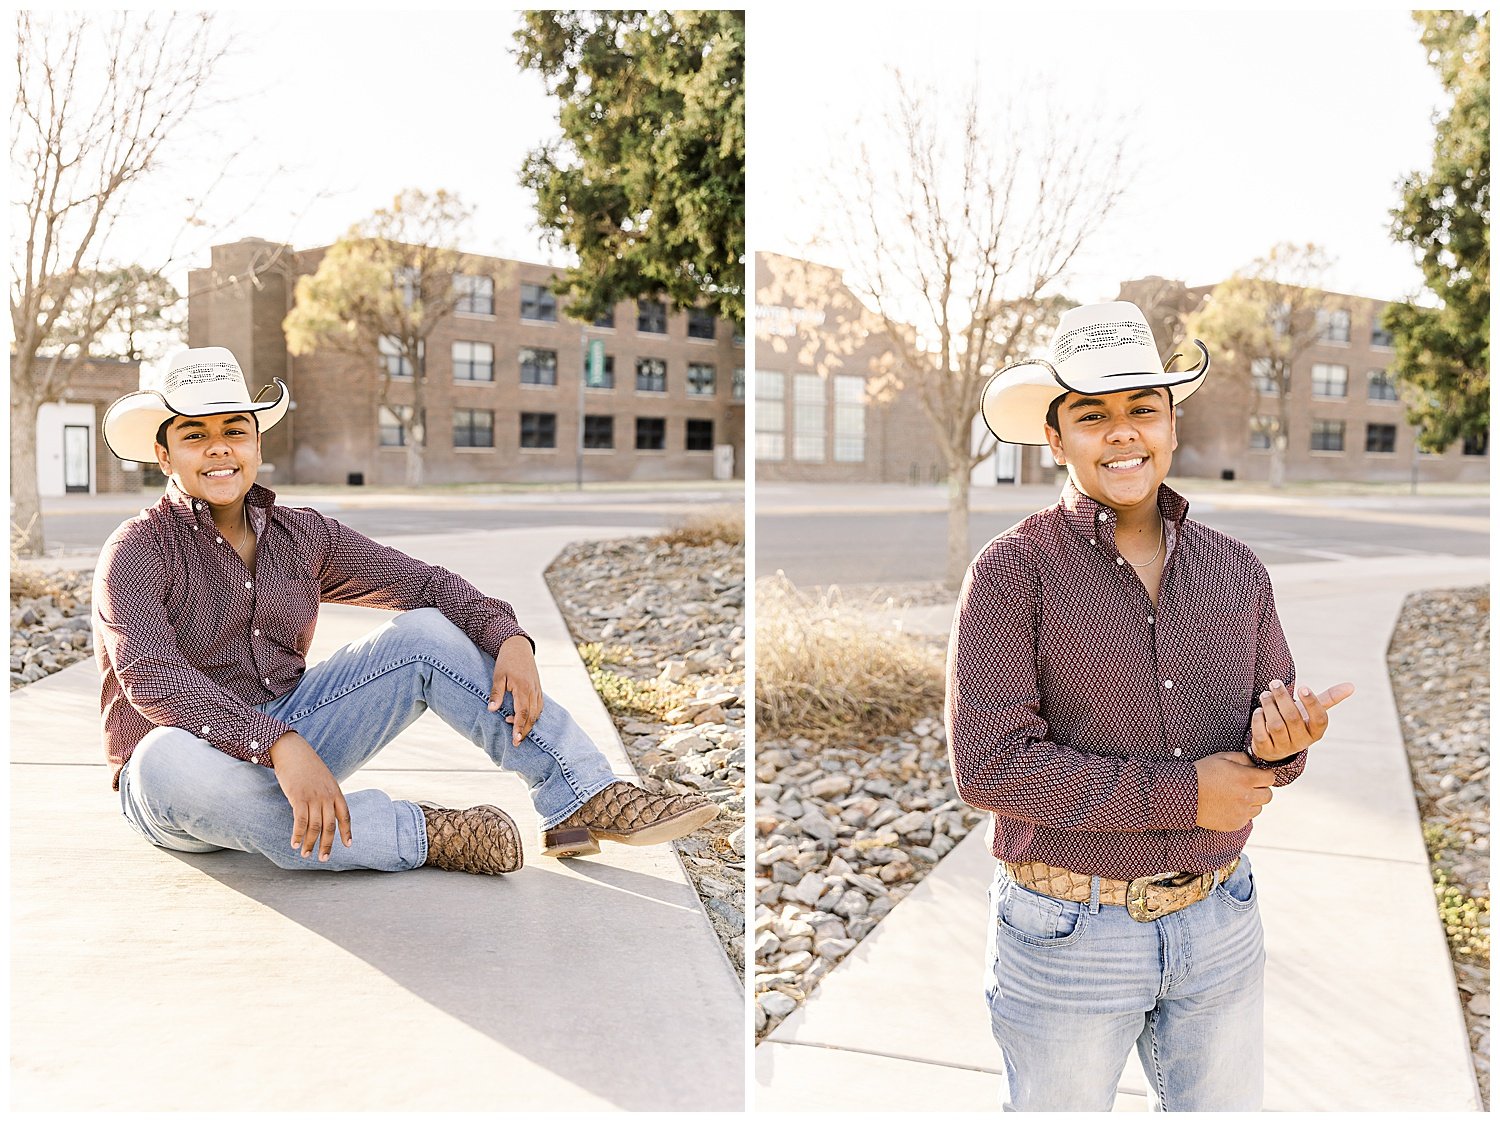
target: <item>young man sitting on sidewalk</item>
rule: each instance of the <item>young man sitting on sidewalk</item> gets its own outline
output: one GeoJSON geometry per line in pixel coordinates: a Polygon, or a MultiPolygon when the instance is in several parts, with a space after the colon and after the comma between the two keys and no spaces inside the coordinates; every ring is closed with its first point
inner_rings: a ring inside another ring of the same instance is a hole
{"type": "Polygon", "coordinates": [[[454,810],[392,799],[376,789],[342,793],[341,784],[429,708],[503,767],[524,776],[543,829],[543,855],[561,857],[598,853],[600,839],[645,846],[681,837],[716,817],[717,807],[698,796],[658,796],[614,779],[606,759],[562,707],[542,694],[531,642],[507,603],[484,595],[456,574],[372,541],[312,509],[281,506],[255,479],[261,462],[260,433],[283,419],[289,390],[278,378],[275,401],[252,401],[235,357],[223,347],[179,352],[168,365],[161,390],[130,393],[111,405],[104,419],[105,441],[120,458],[156,464],[169,477],[164,498],[113,532],[96,569],[93,608],[105,745],[126,820],[157,846],[187,852],[234,849],[263,854],[282,868],[405,870],[422,866],[493,875],[522,868],[522,844],[515,822],[493,805],[454,810]],[[311,668],[306,659],[322,601],[371,606],[404,613],[311,668]]]}
{"type": "Polygon", "coordinates": [[[1060,501],[998,536],[975,557],[962,590],[950,644],[947,713],[952,769],[963,800],[993,813],[994,879],[986,996],[1007,1076],[1010,1110],[1108,1111],[1131,1045],[1136,1047],[1158,1108],[1164,1110],[1258,1110],[1261,1104],[1263,943],[1250,864],[1241,851],[1273,788],[1295,780],[1327,726],[1327,709],[1354,692],[1345,682],[1320,695],[1298,687],[1265,568],[1246,546],[1186,517],[1189,504],[1164,484],[1176,446],[1175,407],[1200,386],[1209,368],[1206,347],[1195,370],[1174,373],[1163,367],[1144,316],[1132,303],[1115,302],[1072,309],[1062,317],[1049,357],[1006,368],[993,378],[983,397],[983,418],[1000,440],[1048,446],[1069,474],[1060,501]]]}

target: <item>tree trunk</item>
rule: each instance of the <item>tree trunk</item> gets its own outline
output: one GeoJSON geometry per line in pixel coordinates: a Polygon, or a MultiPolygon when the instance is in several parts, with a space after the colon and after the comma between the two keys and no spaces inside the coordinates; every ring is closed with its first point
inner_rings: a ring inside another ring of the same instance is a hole
{"type": "Polygon", "coordinates": [[[1288,441],[1284,431],[1278,431],[1273,438],[1269,466],[1269,484],[1274,489],[1280,489],[1284,486],[1285,478],[1285,471],[1286,449],[1288,441]]]}
{"type": "Polygon", "coordinates": [[[40,402],[20,393],[12,382],[12,425],[10,433],[11,509],[11,541],[13,554],[24,557],[42,556],[44,550],[44,531],[37,477],[36,434],[40,402]]]}
{"type": "Polygon", "coordinates": [[[947,484],[948,500],[948,529],[947,562],[944,582],[947,587],[956,590],[960,587],[972,558],[969,541],[970,475],[966,467],[950,464],[947,484]]]}

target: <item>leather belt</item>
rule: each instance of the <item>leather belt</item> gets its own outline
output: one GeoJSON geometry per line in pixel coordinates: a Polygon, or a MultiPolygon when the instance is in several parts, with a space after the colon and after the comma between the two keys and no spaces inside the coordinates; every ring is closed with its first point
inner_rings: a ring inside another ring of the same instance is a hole
{"type": "MultiPolygon", "coordinates": [[[[1130,879],[1100,878],[1099,899],[1101,904],[1125,906],[1130,917],[1140,922],[1150,922],[1203,900],[1219,885],[1228,880],[1238,866],[1239,856],[1223,867],[1206,873],[1172,872],[1130,879]]],[[[1091,900],[1091,876],[1039,862],[1004,863],[1012,879],[1026,889],[1057,899],[1085,903],[1091,900]]]]}

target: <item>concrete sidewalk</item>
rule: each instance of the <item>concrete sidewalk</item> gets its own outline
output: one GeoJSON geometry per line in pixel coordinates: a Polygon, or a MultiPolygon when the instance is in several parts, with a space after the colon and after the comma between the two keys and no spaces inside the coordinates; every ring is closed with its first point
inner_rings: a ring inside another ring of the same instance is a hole
{"type": "MultiPolygon", "coordinates": [[[[99,739],[97,673],[91,660],[11,694],[12,1109],[601,1110],[739,1110],[744,1102],[744,994],[671,847],[608,847],[600,857],[562,862],[539,856],[536,819],[521,780],[503,772],[434,716],[427,713],[351,783],[456,807],[493,801],[515,816],[526,842],[526,869],[500,879],[421,870],[402,875],[285,873],[257,856],[227,852],[198,856],[155,850],[121,818],[99,739]]],[[[546,587],[541,572],[567,541],[642,531],[579,526],[388,539],[398,548],[453,569],[512,604],[535,641],[544,687],[576,716],[625,779],[635,775],[546,587]]],[[[390,616],[367,608],[325,607],[311,655],[314,661],[390,616]]]]}
{"type": "MultiPolygon", "coordinates": [[[[1267,943],[1267,1110],[1474,1111],[1480,1107],[1451,966],[1437,915],[1405,753],[1384,663],[1389,638],[1405,594],[1420,589],[1487,583],[1488,560],[1427,557],[1271,567],[1280,614],[1303,680],[1318,688],[1352,679],[1360,691],[1338,709],[1305,774],[1258,819],[1250,846],[1267,943]]],[[[1004,1081],[981,991],[987,919],[985,892],[994,871],[986,827],[967,837],[756,1051],[756,1102],[759,1110],[996,1110],[1004,1081]]],[[[1121,1084],[1116,1109],[1146,1110],[1146,1083],[1133,1056],[1121,1084]]],[[[946,631],[947,610],[909,613],[904,625],[946,631]]]]}

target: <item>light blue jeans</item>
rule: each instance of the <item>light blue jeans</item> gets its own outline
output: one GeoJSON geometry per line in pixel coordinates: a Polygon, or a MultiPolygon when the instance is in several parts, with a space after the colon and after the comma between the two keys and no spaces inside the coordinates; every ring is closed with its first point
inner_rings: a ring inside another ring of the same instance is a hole
{"type": "MultiPolygon", "coordinates": [[[[405,612],[306,671],[294,691],[259,706],[308,740],[341,784],[429,708],[499,765],[524,777],[544,830],[558,823],[615,780],[606,758],[562,707],[548,697],[534,726],[519,745],[513,744],[512,697],[508,692],[498,713],[487,709],[495,662],[434,608],[405,612]]],[[[292,810],[271,768],[234,759],[191,732],[160,726],[140,741],[120,775],[120,797],[125,818],[154,845],[187,853],[230,849],[259,853],[286,869],[398,871],[420,867],[428,857],[424,817],[416,803],[393,800],[379,790],[345,791],[354,842],[349,848],[337,837],[326,863],[291,848],[292,810]]]]}
{"type": "Polygon", "coordinates": [[[1109,1111],[1132,1043],[1139,1054],[1151,1092],[1153,1109],[1165,1111],[1255,1111],[1261,1108],[1263,1088],[1263,939],[1249,858],[1242,856],[1237,870],[1205,899],[1150,923],[1131,920],[1124,907],[1055,900],[1018,886],[1000,863],[990,894],[992,907],[986,991],[995,1038],[1002,1049],[1009,1093],[1004,1109],[1020,1111],[1109,1111]]]}

